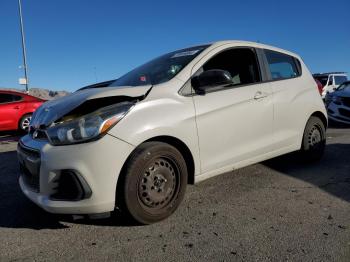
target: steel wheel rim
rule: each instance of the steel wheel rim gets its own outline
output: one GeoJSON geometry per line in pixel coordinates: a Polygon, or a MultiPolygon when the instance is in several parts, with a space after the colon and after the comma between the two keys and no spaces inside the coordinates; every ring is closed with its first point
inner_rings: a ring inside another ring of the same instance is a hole
{"type": "Polygon", "coordinates": [[[322,140],[322,134],[321,130],[319,126],[316,125],[311,128],[311,129],[308,136],[308,141],[309,145],[313,147],[319,145],[322,140]]]}
{"type": "Polygon", "coordinates": [[[145,207],[149,209],[161,209],[167,206],[173,199],[177,192],[178,178],[179,171],[176,164],[172,160],[163,158],[158,158],[150,163],[141,176],[138,188],[138,198],[140,203],[145,207]]]}
{"type": "Polygon", "coordinates": [[[31,118],[31,116],[24,118],[22,122],[22,125],[21,126],[23,130],[24,130],[28,129],[30,124],[31,118]]]}

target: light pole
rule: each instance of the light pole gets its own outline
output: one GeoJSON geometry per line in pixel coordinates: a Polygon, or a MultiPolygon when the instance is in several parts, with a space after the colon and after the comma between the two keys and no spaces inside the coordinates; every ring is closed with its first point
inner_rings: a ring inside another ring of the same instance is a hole
{"type": "Polygon", "coordinates": [[[29,90],[29,84],[27,68],[26,50],[25,42],[25,38],[23,24],[22,11],[21,0],[18,0],[19,9],[20,23],[21,34],[22,44],[22,50],[24,67],[25,81],[26,92],[30,91],[29,90]]]}

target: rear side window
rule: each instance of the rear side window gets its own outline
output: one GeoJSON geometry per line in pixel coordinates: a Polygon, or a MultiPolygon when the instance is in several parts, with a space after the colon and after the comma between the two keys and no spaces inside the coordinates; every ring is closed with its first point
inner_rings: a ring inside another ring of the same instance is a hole
{"type": "Polygon", "coordinates": [[[265,54],[267,59],[268,64],[272,79],[276,80],[293,78],[301,75],[297,67],[296,62],[294,57],[281,53],[274,51],[269,50],[265,50],[265,54]]]}
{"type": "Polygon", "coordinates": [[[23,98],[20,96],[16,95],[12,95],[13,99],[12,101],[15,102],[15,101],[19,101],[23,98]]]}
{"type": "Polygon", "coordinates": [[[13,101],[13,99],[12,95],[8,94],[0,94],[0,103],[8,103],[13,101]]]}
{"type": "Polygon", "coordinates": [[[314,78],[318,80],[319,80],[323,86],[326,86],[327,85],[328,77],[326,76],[318,76],[314,78]]]}
{"type": "Polygon", "coordinates": [[[19,101],[22,99],[21,96],[9,94],[0,93],[0,104],[5,103],[7,103],[19,101]]]}

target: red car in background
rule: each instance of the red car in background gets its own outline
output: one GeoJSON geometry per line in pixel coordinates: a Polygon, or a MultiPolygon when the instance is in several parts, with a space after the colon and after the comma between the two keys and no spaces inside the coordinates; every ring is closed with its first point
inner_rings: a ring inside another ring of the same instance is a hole
{"type": "Polygon", "coordinates": [[[319,95],[322,95],[323,89],[323,85],[322,84],[318,79],[314,78],[315,81],[317,85],[319,93],[321,94],[319,95]]]}
{"type": "Polygon", "coordinates": [[[5,131],[16,130],[25,131],[28,129],[32,114],[39,106],[46,101],[20,92],[10,91],[4,90],[0,90],[0,131],[5,131]]]}

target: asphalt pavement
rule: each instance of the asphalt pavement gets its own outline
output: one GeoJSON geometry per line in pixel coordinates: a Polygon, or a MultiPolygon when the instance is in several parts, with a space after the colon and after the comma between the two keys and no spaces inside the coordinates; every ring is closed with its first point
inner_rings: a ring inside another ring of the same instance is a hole
{"type": "Polygon", "coordinates": [[[50,260],[99,261],[350,261],[350,128],[329,128],[327,134],[328,141],[325,154],[321,162],[306,165],[296,160],[293,155],[284,156],[218,176],[193,186],[188,186],[185,200],[175,214],[168,219],[159,223],[147,226],[138,226],[132,224],[119,213],[107,219],[75,219],[70,216],[60,216],[47,213],[30,202],[21,192],[18,185],[18,169],[15,150],[18,137],[13,133],[0,134],[0,261],[46,261],[50,260]]]}

